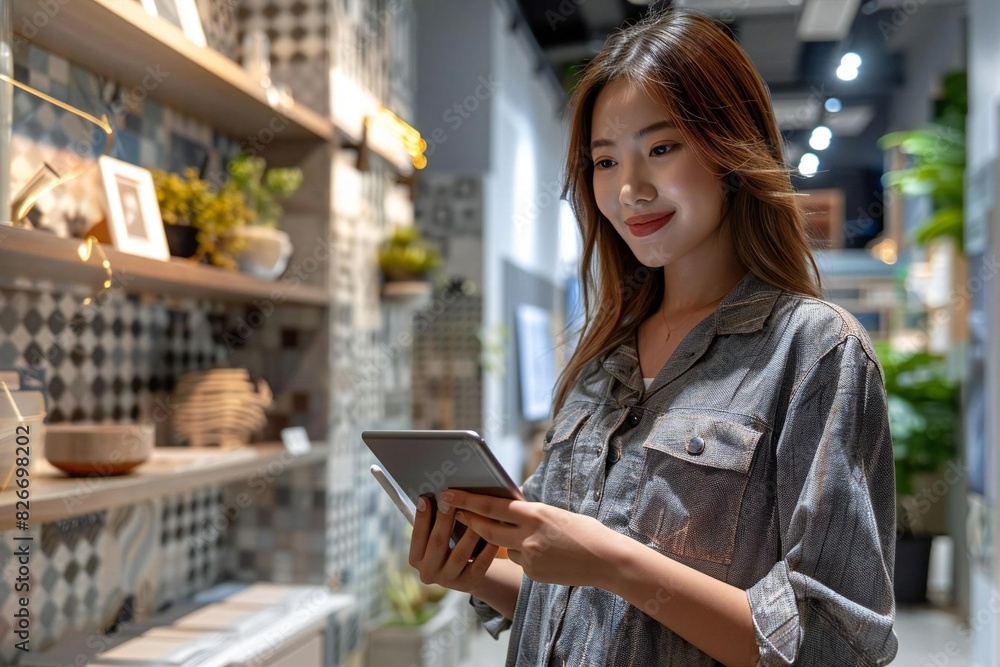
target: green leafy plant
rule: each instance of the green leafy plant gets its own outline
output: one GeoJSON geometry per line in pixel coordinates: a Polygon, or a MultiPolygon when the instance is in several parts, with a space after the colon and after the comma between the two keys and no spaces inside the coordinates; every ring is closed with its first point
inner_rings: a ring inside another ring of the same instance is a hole
{"type": "Polygon", "coordinates": [[[236,267],[235,257],[243,250],[244,241],[231,235],[231,231],[253,221],[256,215],[247,205],[243,192],[231,187],[216,188],[198,177],[198,169],[186,168],[182,176],[160,170],[153,170],[153,178],[162,219],[166,225],[190,225],[196,229],[199,249],[197,256],[199,260],[203,258],[214,265],[231,269],[236,267]]]}
{"type": "Polygon", "coordinates": [[[276,227],[283,209],[278,203],[279,199],[287,198],[301,187],[304,173],[298,168],[272,168],[268,170],[264,158],[245,155],[240,155],[229,162],[228,171],[231,179],[226,188],[235,188],[243,193],[249,206],[256,214],[256,224],[273,228],[276,227]]]}
{"type": "Polygon", "coordinates": [[[897,496],[908,496],[914,492],[914,479],[919,474],[936,472],[958,455],[960,413],[960,398],[959,385],[948,377],[945,361],[942,357],[921,351],[904,353],[892,350],[886,343],[876,344],[876,350],[884,372],[890,430],[893,441],[897,496]]]}
{"type": "Polygon", "coordinates": [[[385,241],[379,246],[378,261],[386,280],[425,280],[430,272],[441,266],[441,258],[439,253],[423,239],[418,228],[410,225],[396,227],[385,241]]]}
{"type": "Polygon", "coordinates": [[[960,250],[963,246],[964,228],[963,204],[966,154],[965,120],[968,106],[966,73],[962,71],[950,74],[944,79],[943,88],[944,94],[936,103],[934,121],[922,127],[906,131],[893,132],[880,138],[879,145],[883,150],[898,147],[902,153],[912,158],[912,165],[906,168],[888,172],[884,177],[884,184],[907,196],[931,196],[934,213],[915,230],[914,241],[923,244],[940,237],[952,237],[960,250]]]}
{"type": "Polygon", "coordinates": [[[432,618],[437,611],[438,603],[447,595],[447,589],[437,585],[422,584],[411,567],[401,570],[389,569],[386,574],[385,592],[396,617],[389,623],[396,625],[420,625],[432,618]]]}

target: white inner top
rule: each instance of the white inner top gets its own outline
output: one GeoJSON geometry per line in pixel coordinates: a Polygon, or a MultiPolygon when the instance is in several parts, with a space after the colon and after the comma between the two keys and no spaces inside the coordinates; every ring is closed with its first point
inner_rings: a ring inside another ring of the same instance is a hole
{"type": "Polygon", "coordinates": [[[648,389],[655,378],[643,378],[646,390],[647,389],[648,389]]]}

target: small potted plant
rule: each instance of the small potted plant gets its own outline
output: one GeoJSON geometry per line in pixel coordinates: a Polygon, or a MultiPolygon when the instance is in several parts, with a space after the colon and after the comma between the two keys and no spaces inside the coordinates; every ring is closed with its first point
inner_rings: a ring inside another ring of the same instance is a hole
{"type": "Polygon", "coordinates": [[[171,256],[186,258],[192,257],[198,252],[197,228],[192,222],[195,217],[195,211],[199,210],[209,194],[208,183],[199,179],[197,169],[189,168],[184,171],[184,176],[159,170],[152,171],[161,216],[171,256]]]}
{"type": "Polygon", "coordinates": [[[460,661],[466,630],[473,624],[461,615],[468,607],[466,594],[449,591],[441,586],[421,584],[414,570],[408,567],[398,570],[388,570],[385,580],[385,592],[393,610],[380,626],[369,635],[366,663],[373,667],[385,665],[405,665],[417,667],[457,667],[460,661]]]}
{"type": "Polygon", "coordinates": [[[247,206],[244,196],[240,192],[226,188],[218,189],[198,177],[197,168],[187,168],[182,175],[157,170],[153,171],[153,178],[168,244],[172,255],[182,257],[193,257],[223,268],[236,268],[235,258],[242,250],[242,241],[232,235],[232,231],[243,226],[254,219],[254,213],[247,206]]]}
{"type": "Polygon", "coordinates": [[[384,294],[389,295],[427,295],[430,291],[430,275],[442,266],[441,257],[437,250],[424,239],[417,227],[410,225],[395,227],[379,247],[378,254],[378,261],[384,281],[384,294]]]}
{"type": "Polygon", "coordinates": [[[897,537],[894,585],[897,603],[925,603],[931,543],[936,532],[928,515],[932,511],[934,503],[945,503],[945,498],[935,493],[934,475],[940,474],[958,455],[960,412],[959,386],[947,376],[944,358],[922,351],[905,353],[893,351],[884,343],[875,346],[884,372],[890,430],[893,442],[897,499],[897,537]]]}
{"type": "Polygon", "coordinates": [[[237,258],[240,270],[263,279],[276,280],[284,271],[294,249],[287,233],[276,228],[283,209],[277,201],[288,197],[300,188],[303,180],[303,171],[297,168],[267,168],[265,159],[241,154],[229,162],[228,169],[230,180],[225,189],[238,191],[245,197],[249,207],[255,212],[255,224],[234,230],[233,234],[241,239],[245,250],[237,258]]]}

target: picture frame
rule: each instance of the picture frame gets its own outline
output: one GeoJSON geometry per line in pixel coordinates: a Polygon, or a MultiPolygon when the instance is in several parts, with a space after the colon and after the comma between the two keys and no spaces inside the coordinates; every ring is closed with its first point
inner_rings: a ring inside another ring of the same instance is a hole
{"type": "Polygon", "coordinates": [[[114,247],[123,252],[168,262],[170,256],[151,172],[135,165],[103,155],[98,160],[105,200],[108,232],[114,247]]]}
{"type": "Polygon", "coordinates": [[[201,47],[208,47],[196,0],[141,0],[145,10],[149,15],[160,17],[182,30],[187,39],[201,47]]]}

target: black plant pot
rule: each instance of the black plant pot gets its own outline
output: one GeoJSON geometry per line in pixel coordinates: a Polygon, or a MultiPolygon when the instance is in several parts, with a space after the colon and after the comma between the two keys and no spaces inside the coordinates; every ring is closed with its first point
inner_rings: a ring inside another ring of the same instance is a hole
{"type": "Polygon", "coordinates": [[[197,234],[196,228],[188,225],[181,225],[165,224],[164,229],[170,254],[177,257],[189,258],[195,255],[198,249],[197,234]]]}
{"type": "Polygon", "coordinates": [[[927,585],[933,536],[906,532],[897,534],[895,558],[894,585],[894,594],[896,602],[900,604],[922,604],[927,602],[927,585]]]}

